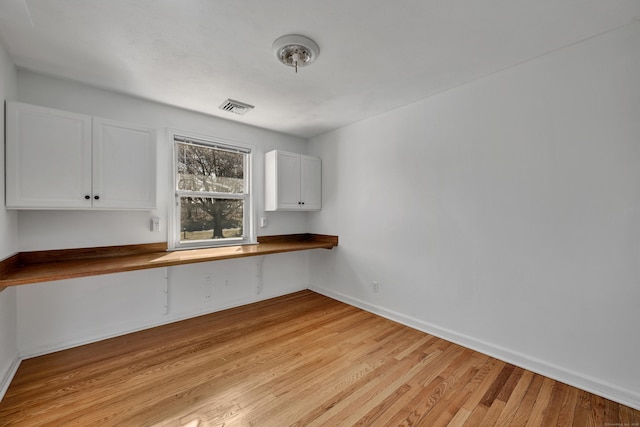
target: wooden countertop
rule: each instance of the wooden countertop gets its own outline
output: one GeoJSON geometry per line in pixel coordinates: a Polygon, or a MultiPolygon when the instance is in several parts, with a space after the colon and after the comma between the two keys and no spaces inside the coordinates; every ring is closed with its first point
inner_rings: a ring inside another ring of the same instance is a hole
{"type": "Polygon", "coordinates": [[[0,288],[4,287],[82,277],[185,264],[280,253],[322,248],[330,249],[338,245],[338,236],[311,234],[296,234],[292,235],[270,236],[259,236],[257,244],[186,250],[168,252],[166,243],[118,246],[42,251],[24,252],[15,255],[0,263],[0,288]]]}

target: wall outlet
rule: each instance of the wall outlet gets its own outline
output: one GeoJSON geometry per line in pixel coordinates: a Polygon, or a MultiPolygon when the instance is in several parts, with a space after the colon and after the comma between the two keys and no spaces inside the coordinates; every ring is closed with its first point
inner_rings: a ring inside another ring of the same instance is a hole
{"type": "Polygon", "coordinates": [[[262,217],[261,219],[260,217],[260,227],[262,228],[266,228],[268,225],[268,219],[266,217],[262,217]]]}
{"type": "Polygon", "coordinates": [[[151,220],[151,231],[155,232],[159,232],[160,230],[160,217],[152,217],[151,220]]]}
{"type": "Polygon", "coordinates": [[[371,287],[373,292],[376,293],[379,291],[379,282],[377,281],[372,281],[371,283],[371,287]]]}

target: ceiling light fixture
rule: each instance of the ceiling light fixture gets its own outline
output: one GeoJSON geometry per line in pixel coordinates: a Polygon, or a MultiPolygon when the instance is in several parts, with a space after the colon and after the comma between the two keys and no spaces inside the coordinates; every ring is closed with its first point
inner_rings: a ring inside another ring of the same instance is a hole
{"type": "Polygon", "coordinates": [[[289,34],[281,37],[275,40],[272,47],[277,59],[285,65],[294,67],[297,74],[299,68],[311,64],[319,55],[319,47],[314,41],[307,37],[301,35],[289,34]]]}

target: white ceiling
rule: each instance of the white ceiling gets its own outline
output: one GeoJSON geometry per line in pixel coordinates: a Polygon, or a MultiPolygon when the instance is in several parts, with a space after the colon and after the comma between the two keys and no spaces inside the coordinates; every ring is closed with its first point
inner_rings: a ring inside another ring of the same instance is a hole
{"type": "Polygon", "coordinates": [[[640,19],[640,0],[213,0],[0,0],[0,39],[18,67],[71,79],[100,87],[302,137],[310,137],[407,104],[640,19]],[[270,47],[277,37],[291,33],[303,34],[317,41],[321,53],[315,63],[295,74],[293,69],[278,63],[270,47]],[[255,109],[242,117],[217,109],[227,97],[254,105],[255,109]]]}

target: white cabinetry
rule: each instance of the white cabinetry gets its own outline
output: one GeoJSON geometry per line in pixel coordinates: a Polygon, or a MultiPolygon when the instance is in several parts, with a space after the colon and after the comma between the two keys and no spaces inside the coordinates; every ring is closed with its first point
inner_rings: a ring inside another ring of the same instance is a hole
{"type": "Polygon", "coordinates": [[[90,116],[16,103],[7,103],[6,124],[6,208],[23,208],[52,207],[81,208],[91,206],[91,200],[85,200],[84,196],[91,195],[91,122],[90,116]]]}
{"type": "Polygon", "coordinates": [[[6,155],[6,207],[16,209],[154,209],[156,205],[156,143],[154,131],[144,127],[63,111],[20,103],[7,103],[6,128],[7,132],[6,155]]]}
{"type": "Polygon", "coordinates": [[[321,210],[321,158],[275,150],[265,154],[265,211],[272,211],[285,210],[294,211],[321,210]]]}
{"type": "Polygon", "coordinates": [[[155,133],[149,128],[93,117],[93,164],[92,173],[93,195],[94,199],[93,206],[108,209],[156,209],[156,167],[157,161],[155,133]],[[99,204],[96,200],[96,195],[100,197],[99,204]]]}

